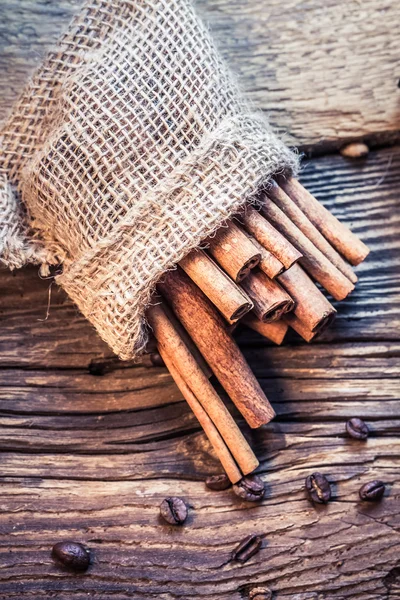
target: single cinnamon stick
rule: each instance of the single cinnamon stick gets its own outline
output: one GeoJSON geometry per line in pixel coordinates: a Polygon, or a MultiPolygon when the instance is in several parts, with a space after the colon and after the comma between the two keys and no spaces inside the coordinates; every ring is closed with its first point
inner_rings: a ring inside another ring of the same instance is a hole
{"type": "Polygon", "coordinates": [[[168,317],[163,305],[159,304],[148,307],[147,318],[158,343],[158,347],[164,350],[172,359],[174,365],[213,422],[243,473],[248,474],[258,466],[258,461],[234,420],[215,390],[202,371],[188,348],[168,317]]]}
{"type": "Polygon", "coordinates": [[[357,265],[365,259],[369,252],[369,248],[344,224],[342,223],[294,178],[286,180],[283,177],[279,179],[279,183],[287,194],[340,254],[346,258],[353,265],[357,265]]]}
{"type": "Polygon", "coordinates": [[[260,252],[261,258],[260,262],[258,266],[270,279],[274,279],[285,270],[284,265],[269,251],[265,248],[245,229],[242,230],[245,234],[251,241],[258,250],[260,252]]]}
{"type": "Polygon", "coordinates": [[[168,272],[158,284],[158,288],[190,335],[223,387],[251,427],[255,428],[269,422],[274,416],[274,412],[259,384],[231,335],[227,331],[222,318],[211,303],[199,289],[179,267],[177,270],[168,272]]]}
{"type": "Polygon", "coordinates": [[[247,326],[273,342],[278,345],[281,345],[283,341],[288,329],[288,325],[282,319],[269,323],[265,323],[259,320],[258,318],[251,314],[249,314],[244,316],[243,323],[247,326]]]}
{"type": "Polygon", "coordinates": [[[198,286],[218,309],[229,323],[236,321],[242,317],[252,309],[253,305],[248,297],[212,259],[206,253],[201,250],[192,250],[179,264],[186,273],[198,286]]]}
{"type": "Polygon", "coordinates": [[[352,283],[356,283],[358,279],[351,267],[331,245],[297,205],[276,182],[272,182],[268,190],[268,195],[291,220],[325,256],[329,259],[331,263],[341,271],[352,283]]]}
{"type": "Polygon", "coordinates": [[[174,313],[166,303],[162,301],[161,296],[154,295],[153,300],[154,304],[162,304],[162,307],[168,319],[171,323],[179,336],[194,358],[197,364],[205,375],[207,379],[210,379],[212,375],[212,371],[197,347],[186,330],[176,317],[174,313]]]}
{"type": "Polygon", "coordinates": [[[327,258],[304,234],[278,206],[266,195],[261,210],[264,216],[284,235],[288,238],[291,242],[303,255],[299,262],[312,277],[317,281],[337,300],[342,300],[348,296],[354,288],[354,284],[337,269],[327,258]]]}
{"type": "Polygon", "coordinates": [[[325,322],[328,316],[337,314],[335,309],[304,271],[299,264],[295,264],[288,270],[278,277],[279,282],[293,299],[295,302],[294,314],[301,320],[310,331],[317,331],[325,322]]]}
{"type": "Polygon", "coordinates": [[[225,443],[214,424],[188,385],[187,382],[176,368],[173,361],[168,353],[160,346],[159,351],[162,358],[177,386],[198,420],[215,451],[229,479],[233,483],[237,482],[243,477],[225,443]]]}
{"type": "Polygon", "coordinates": [[[242,286],[254,304],[253,312],[262,322],[271,322],[279,319],[281,315],[293,309],[294,305],[294,301],[277,282],[270,279],[260,270],[257,269],[250,273],[241,283],[242,286]]]}
{"type": "Polygon", "coordinates": [[[334,315],[328,315],[324,321],[320,323],[320,325],[318,329],[314,331],[310,330],[304,322],[300,319],[293,313],[289,313],[282,317],[283,321],[296,331],[305,341],[309,342],[314,339],[322,333],[332,322],[334,318],[334,315]]]}
{"type": "Polygon", "coordinates": [[[225,227],[221,227],[213,237],[208,238],[209,248],[210,253],[232,279],[237,283],[243,280],[251,270],[260,262],[261,256],[259,251],[235,224],[230,221],[225,227]]]}
{"type": "Polygon", "coordinates": [[[276,257],[284,266],[287,269],[300,259],[302,255],[291,243],[256,210],[251,206],[248,205],[241,216],[244,226],[247,230],[259,243],[276,257]]]}

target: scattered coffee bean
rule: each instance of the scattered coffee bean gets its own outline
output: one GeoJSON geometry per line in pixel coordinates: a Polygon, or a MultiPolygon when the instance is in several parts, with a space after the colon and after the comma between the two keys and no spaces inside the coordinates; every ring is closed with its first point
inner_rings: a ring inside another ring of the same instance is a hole
{"type": "Polygon", "coordinates": [[[359,495],[361,500],[370,501],[379,501],[383,497],[385,490],[385,485],[382,481],[378,480],[374,480],[365,484],[361,487],[359,491],[359,495]]]}
{"type": "Polygon", "coordinates": [[[77,571],[85,571],[88,567],[90,563],[90,552],[83,544],[67,541],[69,542],[60,542],[55,544],[52,549],[52,558],[64,566],[77,571]]]}
{"type": "Polygon", "coordinates": [[[369,432],[368,426],[366,424],[362,419],[354,417],[346,422],[346,430],[349,436],[355,439],[363,440],[367,439],[369,432]]]}
{"type": "Polygon", "coordinates": [[[343,147],[340,151],[341,155],[347,158],[359,158],[367,156],[369,152],[369,149],[367,145],[363,143],[352,143],[343,147]]]}
{"type": "Polygon", "coordinates": [[[161,356],[158,352],[154,352],[150,354],[150,360],[153,366],[158,367],[163,367],[166,365],[165,364],[161,356]]]}
{"type": "Polygon", "coordinates": [[[260,501],[264,497],[265,489],[264,482],[259,476],[255,475],[250,475],[242,478],[238,483],[234,484],[233,489],[234,493],[239,497],[247,501],[253,502],[260,501]]]}
{"type": "Polygon", "coordinates": [[[316,472],[306,478],[305,486],[309,497],[312,502],[325,504],[330,500],[331,496],[331,488],[329,483],[325,476],[318,472],[316,472]]]}
{"type": "Polygon", "coordinates": [[[246,537],[232,552],[231,559],[243,563],[249,559],[259,551],[262,545],[262,538],[257,535],[253,534],[246,537]]]}
{"type": "Polygon", "coordinates": [[[249,594],[249,600],[271,600],[272,598],[272,592],[270,589],[263,587],[258,587],[252,589],[249,594]]]}
{"type": "Polygon", "coordinates": [[[212,490],[219,491],[224,490],[230,487],[231,483],[229,479],[226,474],[221,474],[217,475],[213,475],[206,478],[205,483],[208,488],[212,490]]]}
{"type": "Polygon", "coordinates": [[[180,525],[184,523],[188,515],[188,509],[185,503],[181,498],[177,497],[169,497],[164,499],[160,506],[160,513],[165,521],[172,525],[180,525]]]}

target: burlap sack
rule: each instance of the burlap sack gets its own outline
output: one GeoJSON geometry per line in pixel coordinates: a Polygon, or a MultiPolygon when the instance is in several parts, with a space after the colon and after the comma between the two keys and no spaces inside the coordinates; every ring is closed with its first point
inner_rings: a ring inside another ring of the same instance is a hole
{"type": "Polygon", "coordinates": [[[143,348],[146,338],[143,314],[157,279],[204,239],[244,203],[251,200],[275,172],[296,171],[297,159],[270,130],[264,116],[246,103],[216,51],[206,29],[198,19],[189,0],[94,0],[87,2],[57,46],[41,66],[13,110],[2,130],[0,212],[0,250],[4,262],[14,268],[29,262],[45,264],[63,263],[63,273],[56,279],[115,352],[124,360],[132,357],[143,348]]]}

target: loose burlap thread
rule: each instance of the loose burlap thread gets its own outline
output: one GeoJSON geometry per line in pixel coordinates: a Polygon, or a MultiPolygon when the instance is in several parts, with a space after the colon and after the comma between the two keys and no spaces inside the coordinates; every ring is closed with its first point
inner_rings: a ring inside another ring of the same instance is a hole
{"type": "Polygon", "coordinates": [[[44,265],[63,263],[63,273],[56,279],[115,352],[123,359],[130,359],[143,349],[146,339],[144,312],[159,277],[213,232],[243,204],[253,200],[275,172],[296,172],[298,158],[273,134],[263,114],[254,110],[244,99],[189,0],[93,0],[85,4],[53,52],[48,56],[14,107],[2,130],[0,206],[0,251],[4,262],[14,269],[30,261],[44,265]]]}

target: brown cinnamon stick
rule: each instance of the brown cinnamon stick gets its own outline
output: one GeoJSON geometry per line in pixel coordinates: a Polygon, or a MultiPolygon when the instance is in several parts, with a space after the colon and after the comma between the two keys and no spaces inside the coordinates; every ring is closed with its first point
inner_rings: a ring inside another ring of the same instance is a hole
{"type": "Polygon", "coordinates": [[[168,272],[158,285],[159,290],[166,299],[179,319],[190,335],[223,387],[251,427],[255,428],[270,421],[274,416],[274,412],[259,384],[231,335],[229,334],[221,317],[214,307],[201,291],[187,276],[179,267],[176,271],[168,272]]]}
{"type": "Polygon", "coordinates": [[[248,206],[241,216],[244,226],[247,230],[259,243],[276,257],[284,266],[287,269],[300,259],[302,255],[291,243],[256,210],[252,206],[248,206]]]}
{"type": "Polygon", "coordinates": [[[176,384],[195,415],[214,449],[228,477],[232,483],[238,482],[242,477],[241,473],[219,432],[210,418],[188,385],[187,382],[176,368],[174,363],[170,356],[164,349],[160,347],[159,352],[176,384]]]}
{"type": "Polygon", "coordinates": [[[241,283],[242,286],[254,304],[253,312],[262,322],[271,322],[279,319],[281,315],[293,309],[294,305],[294,301],[277,282],[270,279],[260,270],[257,269],[250,273],[241,283]]]}
{"type": "Polygon", "coordinates": [[[286,180],[283,177],[279,179],[279,183],[284,190],[308,218],[340,254],[346,258],[353,265],[357,265],[365,259],[369,252],[369,248],[344,224],[342,223],[294,178],[286,180]]]}
{"type": "Polygon", "coordinates": [[[253,308],[253,304],[246,295],[230,278],[206,253],[201,250],[192,250],[179,264],[186,273],[198,286],[218,309],[229,323],[236,321],[242,317],[253,308]]]}
{"type": "Polygon", "coordinates": [[[272,182],[268,190],[268,195],[291,220],[308,238],[330,261],[337,268],[353,283],[357,282],[358,278],[350,266],[331,245],[297,205],[276,182],[272,182]]]}
{"type": "Polygon", "coordinates": [[[285,270],[284,265],[269,251],[265,248],[245,229],[242,230],[245,234],[251,241],[258,250],[260,252],[261,258],[260,262],[258,266],[270,279],[274,279],[285,270]]]}
{"type": "Polygon", "coordinates": [[[157,304],[148,308],[147,313],[148,321],[158,342],[158,346],[171,357],[175,367],[213,422],[243,473],[247,474],[253,471],[258,465],[258,461],[234,420],[215,390],[196,362],[193,356],[169,318],[162,304],[157,304]]]}
{"type": "Polygon", "coordinates": [[[263,214],[281,233],[287,237],[290,241],[303,255],[299,262],[312,277],[317,281],[337,300],[341,300],[347,297],[350,292],[354,290],[354,284],[337,269],[328,259],[304,234],[278,206],[266,195],[261,210],[263,214]]]}
{"type": "Polygon", "coordinates": [[[288,329],[288,325],[282,319],[269,323],[265,323],[259,320],[258,318],[251,314],[249,314],[244,317],[243,322],[247,326],[273,342],[278,345],[281,345],[283,341],[288,329]]]}
{"type": "Polygon", "coordinates": [[[261,256],[258,250],[237,226],[232,222],[228,222],[226,226],[219,229],[214,236],[208,239],[210,253],[232,279],[237,283],[243,280],[251,270],[260,262],[261,256]]]}
{"type": "Polygon", "coordinates": [[[293,312],[287,314],[282,317],[283,321],[296,331],[305,341],[309,342],[314,339],[322,333],[331,323],[334,318],[334,315],[328,315],[324,321],[320,323],[320,325],[318,329],[314,331],[311,330],[300,320],[293,312]]]}
{"type": "Polygon", "coordinates": [[[278,278],[279,283],[283,286],[295,302],[294,314],[301,320],[310,331],[317,331],[325,323],[327,318],[336,314],[335,309],[304,271],[299,264],[295,264],[278,278]]]}

